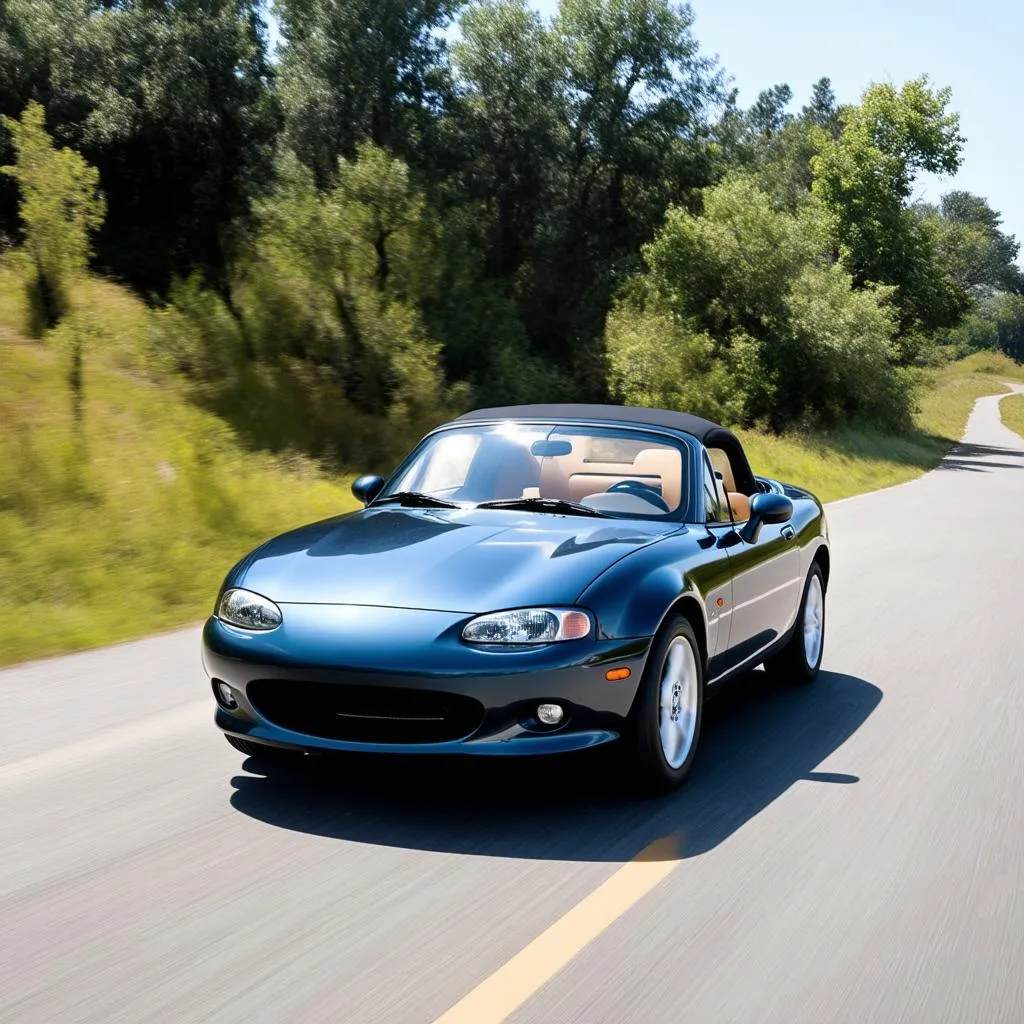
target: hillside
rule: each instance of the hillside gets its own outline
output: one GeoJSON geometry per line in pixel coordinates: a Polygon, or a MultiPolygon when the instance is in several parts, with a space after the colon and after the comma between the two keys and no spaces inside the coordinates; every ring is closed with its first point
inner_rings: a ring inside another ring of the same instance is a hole
{"type": "Polygon", "coordinates": [[[222,421],[192,405],[174,380],[157,382],[123,365],[132,327],[144,324],[145,308],[118,287],[93,280],[86,306],[123,330],[107,331],[108,350],[85,353],[82,431],[73,429],[68,354],[60,336],[33,342],[11,327],[20,315],[16,298],[0,287],[0,664],[118,641],[191,622],[207,614],[226,570],[245,552],[277,531],[356,507],[346,479],[328,479],[301,458],[280,459],[246,451],[222,421]]]}
{"type": "MultiPolygon", "coordinates": [[[[236,559],[267,537],[293,526],[355,507],[347,476],[329,477],[302,456],[275,457],[247,450],[225,422],[191,403],[183,383],[155,371],[141,344],[150,314],[127,290],[94,277],[79,286],[73,320],[36,341],[27,337],[31,316],[16,276],[0,273],[0,664],[115,642],[199,620],[207,613],[223,575],[236,559]],[[84,340],[82,420],[76,428],[68,379],[74,337],[84,340]]],[[[907,439],[849,430],[833,436],[771,436],[741,431],[757,471],[806,484],[827,500],[907,480],[934,465],[952,438],[959,437],[975,397],[1000,391],[999,377],[1024,377],[1005,357],[978,355],[940,371],[918,414],[922,433],[907,439]]]]}

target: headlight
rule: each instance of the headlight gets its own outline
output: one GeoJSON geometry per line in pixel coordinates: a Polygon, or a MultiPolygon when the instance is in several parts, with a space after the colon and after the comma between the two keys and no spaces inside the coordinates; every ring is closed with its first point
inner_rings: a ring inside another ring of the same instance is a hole
{"type": "Polygon", "coordinates": [[[590,634],[592,626],[590,616],[585,612],[575,609],[530,608],[514,610],[482,615],[468,622],[462,632],[463,639],[470,642],[488,644],[533,644],[586,638],[590,634]]]}
{"type": "Polygon", "coordinates": [[[274,629],[282,623],[282,614],[280,608],[265,597],[243,589],[230,589],[224,593],[217,607],[216,616],[229,624],[245,629],[266,631],[274,629]]]}

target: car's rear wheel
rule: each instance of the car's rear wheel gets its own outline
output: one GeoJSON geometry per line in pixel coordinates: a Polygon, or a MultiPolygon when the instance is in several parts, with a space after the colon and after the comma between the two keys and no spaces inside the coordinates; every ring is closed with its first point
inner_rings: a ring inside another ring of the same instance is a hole
{"type": "Polygon", "coordinates": [[[287,761],[295,761],[303,756],[301,751],[295,751],[266,744],[252,742],[226,733],[225,738],[232,747],[244,754],[255,759],[278,762],[287,761]]]}
{"type": "Polygon", "coordinates": [[[765,663],[766,670],[781,681],[807,685],[817,677],[823,657],[825,634],[825,591],[823,574],[820,565],[814,562],[808,574],[794,631],[786,645],[780,652],[765,663]]]}
{"type": "Polygon", "coordinates": [[[699,645],[692,624],[683,615],[673,615],[663,626],[649,654],[632,713],[629,753],[638,781],[648,790],[665,791],[681,785],[691,771],[699,742],[704,692],[703,668],[699,645]]]}

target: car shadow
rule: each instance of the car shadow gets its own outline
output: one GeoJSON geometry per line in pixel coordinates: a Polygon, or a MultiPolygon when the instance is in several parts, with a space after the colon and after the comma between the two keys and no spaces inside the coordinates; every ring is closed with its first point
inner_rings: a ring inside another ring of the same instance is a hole
{"type": "Polygon", "coordinates": [[[665,797],[642,797],[631,791],[618,755],[611,750],[559,758],[459,759],[369,757],[309,758],[301,766],[268,771],[250,758],[243,766],[253,773],[234,776],[231,803],[237,811],[277,827],[357,843],[492,857],[597,861],[627,861],[657,839],[674,833],[677,841],[666,856],[694,857],[713,849],[798,782],[856,784],[858,775],[814,770],[862,725],[883,697],[879,688],[854,676],[824,671],[812,686],[804,688],[769,683],[761,670],[726,685],[706,706],[700,752],[691,777],[681,789],[665,797]]]}

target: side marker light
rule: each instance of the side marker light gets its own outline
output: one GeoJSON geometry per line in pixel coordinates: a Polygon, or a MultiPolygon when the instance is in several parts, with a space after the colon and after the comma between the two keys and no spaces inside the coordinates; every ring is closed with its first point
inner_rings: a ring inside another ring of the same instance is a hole
{"type": "Polygon", "coordinates": [[[619,681],[629,678],[631,674],[631,670],[627,667],[620,667],[622,668],[611,669],[606,672],[606,680],[611,681],[619,681]]]}

